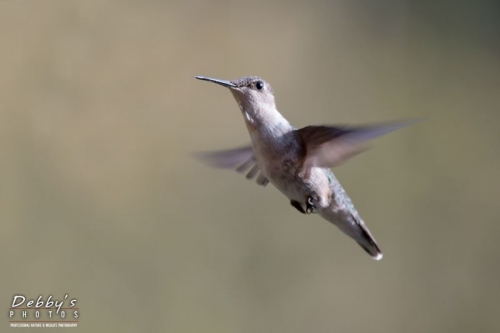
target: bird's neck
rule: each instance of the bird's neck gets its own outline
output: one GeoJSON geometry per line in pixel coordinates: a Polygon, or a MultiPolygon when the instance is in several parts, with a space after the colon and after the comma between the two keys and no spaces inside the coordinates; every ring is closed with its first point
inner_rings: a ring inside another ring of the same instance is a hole
{"type": "Polygon", "coordinates": [[[251,133],[255,131],[272,133],[273,135],[278,136],[288,133],[294,129],[292,125],[275,109],[258,110],[260,111],[250,113],[250,112],[243,111],[243,116],[247,127],[249,132],[251,133]]]}

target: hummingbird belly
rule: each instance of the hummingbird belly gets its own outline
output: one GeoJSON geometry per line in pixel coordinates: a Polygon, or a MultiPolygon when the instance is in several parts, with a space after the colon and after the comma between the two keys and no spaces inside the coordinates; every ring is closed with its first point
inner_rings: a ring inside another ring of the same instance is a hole
{"type": "Polygon", "coordinates": [[[277,189],[290,199],[298,202],[304,205],[309,197],[313,198],[313,202],[317,208],[329,206],[332,195],[330,180],[328,176],[329,169],[325,169],[313,167],[308,178],[304,179],[302,172],[303,157],[304,153],[302,148],[298,142],[298,138],[288,134],[295,133],[290,131],[286,134],[278,135],[266,130],[261,131],[254,131],[251,135],[255,157],[261,171],[277,189]]]}
{"type": "Polygon", "coordinates": [[[329,205],[332,195],[329,178],[324,169],[318,168],[312,168],[308,179],[303,178],[301,166],[297,163],[295,159],[290,159],[284,158],[278,163],[274,162],[270,163],[264,160],[258,161],[259,166],[271,183],[286,196],[291,200],[296,201],[305,205],[308,197],[312,197],[316,207],[325,207],[329,205]]]}

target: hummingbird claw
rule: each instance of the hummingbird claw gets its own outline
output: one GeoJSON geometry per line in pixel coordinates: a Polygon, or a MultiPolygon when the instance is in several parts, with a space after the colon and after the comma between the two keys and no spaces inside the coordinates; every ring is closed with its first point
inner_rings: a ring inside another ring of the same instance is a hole
{"type": "Polygon", "coordinates": [[[291,200],[290,203],[293,207],[297,209],[300,213],[305,214],[306,214],[306,211],[304,210],[299,202],[294,200],[291,200]]]}
{"type": "Polygon", "coordinates": [[[315,213],[316,207],[313,202],[313,197],[309,196],[306,201],[306,213],[309,214],[315,213]]]}

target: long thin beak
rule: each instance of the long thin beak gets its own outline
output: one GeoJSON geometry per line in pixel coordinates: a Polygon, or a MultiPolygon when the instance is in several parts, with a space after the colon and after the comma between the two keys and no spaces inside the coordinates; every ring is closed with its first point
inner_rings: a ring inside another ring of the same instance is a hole
{"type": "Polygon", "coordinates": [[[196,79],[202,80],[215,83],[221,85],[225,87],[232,88],[236,88],[237,86],[229,81],[206,77],[200,76],[195,76],[196,79]]]}

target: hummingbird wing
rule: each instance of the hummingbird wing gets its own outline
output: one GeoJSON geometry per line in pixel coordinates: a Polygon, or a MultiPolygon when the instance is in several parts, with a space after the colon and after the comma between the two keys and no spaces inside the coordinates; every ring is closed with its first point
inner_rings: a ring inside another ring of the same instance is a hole
{"type": "Polygon", "coordinates": [[[351,157],[364,151],[366,148],[363,144],[370,140],[396,130],[411,125],[417,121],[409,121],[396,123],[377,125],[355,127],[341,126],[309,126],[299,129],[298,132],[305,147],[306,153],[304,164],[304,168],[307,176],[309,168],[314,167],[334,167],[341,164],[351,157]]]}
{"type": "Polygon", "coordinates": [[[248,179],[253,179],[258,174],[256,181],[260,186],[265,186],[270,182],[261,172],[254,156],[252,145],[248,145],[239,148],[224,150],[207,152],[197,153],[196,155],[206,163],[212,167],[224,169],[233,169],[241,173],[249,170],[245,177],[248,179]]]}

